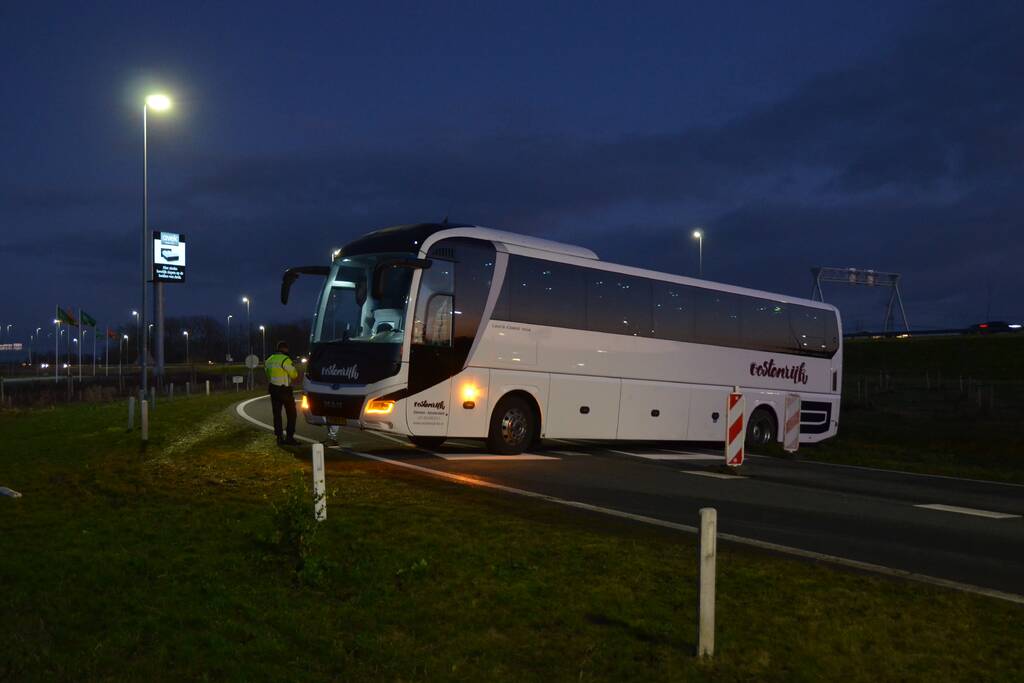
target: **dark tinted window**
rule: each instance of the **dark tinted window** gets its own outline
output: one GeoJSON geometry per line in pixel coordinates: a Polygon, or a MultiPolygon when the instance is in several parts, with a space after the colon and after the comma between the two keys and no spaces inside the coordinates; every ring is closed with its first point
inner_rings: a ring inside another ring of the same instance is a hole
{"type": "Polygon", "coordinates": [[[479,325],[489,292],[494,270],[495,250],[492,243],[468,238],[449,238],[441,241],[431,247],[428,257],[435,260],[434,266],[448,267],[449,263],[445,259],[454,260],[455,290],[453,316],[453,335],[456,347],[461,343],[471,344],[479,325]]]}
{"type": "Polygon", "coordinates": [[[797,349],[796,339],[791,330],[789,306],[780,302],[744,296],[742,297],[741,316],[742,345],[747,348],[791,353],[797,349]]]}
{"type": "Polygon", "coordinates": [[[508,320],[525,323],[580,329],[586,329],[585,309],[586,305],[584,269],[555,262],[516,256],[510,256],[503,290],[496,307],[495,318],[507,308],[508,320]]]}
{"type": "Polygon", "coordinates": [[[678,341],[694,341],[695,295],[695,288],[680,284],[652,281],[653,328],[655,337],[678,341]]]}
{"type": "Polygon", "coordinates": [[[833,317],[830,311],[797,305],[791,307],[791,324],[801,352],[812,354],[822,354],[827,352],[828,348],[826,341],[826,318],[833,317]]]}
{"type": "Polygon", "coordinates": [[[587,330],[641,336],[652,336],[651,305],[651,280],[605,271],[588,269],[586,273],[587,285],[586,307],[587,330]]]}
{"type": "Polygon", "coordinates": [[[729,293],[698,288],[696,298],[696,326],[695,333],[696,341],[700,343],[728,346],[740,346],[739,296],[729,293]]]}

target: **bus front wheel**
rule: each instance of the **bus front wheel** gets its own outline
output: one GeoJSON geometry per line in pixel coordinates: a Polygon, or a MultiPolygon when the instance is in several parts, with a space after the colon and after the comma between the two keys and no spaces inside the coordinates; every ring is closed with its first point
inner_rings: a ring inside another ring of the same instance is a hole
{"type": "Polygon", "coordinates": [[[508,455],[519,454],[532,444],[537,434],[537,421],[532,407],[522,398],[515,396],[507,396],[499,402],[491,417],[487,445],[492,452],[508,455]]]}
{"type": "Polygon", "coordinates": [[[773,413],[768,409],[762,407],[756,409],[751,415],[747,427],[745,439],[748,446],[763,446],[776,440],[777,436],[777,429],[775,419],[773,413]]]}

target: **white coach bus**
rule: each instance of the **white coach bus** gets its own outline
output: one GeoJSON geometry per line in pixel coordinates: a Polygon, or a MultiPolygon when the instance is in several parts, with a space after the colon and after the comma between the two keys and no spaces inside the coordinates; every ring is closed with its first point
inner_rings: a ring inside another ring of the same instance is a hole
{"type": "Polygon", "coordinates": [[[321,425],[347,424],[406,436],[419,447],[436,448],[448,437],[485,438],[490,451],[515,454],[546,438],[609,440],[724,441],[726,394],[739,385],[746,397],[748,445],[779,440],[786,393],[798,393],[802,400],[800,441],[817,442],[837,433],[842,376],[842,340],[838,310],[823,303],[604,262],[590,249],[481,227],[429,223],[385,228],[360,238],[335,252],[332,265],[289,269],[282,284],[282,303],[299,273],[327,276],[316,307],[304,384],[306,420],[321,425]]]}

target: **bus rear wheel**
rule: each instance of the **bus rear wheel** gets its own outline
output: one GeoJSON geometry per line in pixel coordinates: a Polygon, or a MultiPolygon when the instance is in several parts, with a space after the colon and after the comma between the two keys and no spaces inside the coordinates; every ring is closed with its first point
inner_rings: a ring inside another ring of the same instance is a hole
{"type": "Polygon", "coordinates": [[[756,409],[751,415],[747,425],[745,438],[747,446],[763,446],[776,440],[777,436],[777,428],[774,415],[769,409],[761,407],[756,409]]]}
{"type": "Polygon", "coordinates": [[[533,443],[537,434],[537,419],[531,406],[523,399],[516,396],[507,396],[500,401],[492,414],[487,442],[488,448],[493,452],[506,455],[519,454],[533,443]]]}
{"type": "Polygon", "coordinates": [[[440,447],[446,439],[445,437],[437,436],[408,436],[409,440],[416,446],[423,449],[432,450],[440,447]]]}

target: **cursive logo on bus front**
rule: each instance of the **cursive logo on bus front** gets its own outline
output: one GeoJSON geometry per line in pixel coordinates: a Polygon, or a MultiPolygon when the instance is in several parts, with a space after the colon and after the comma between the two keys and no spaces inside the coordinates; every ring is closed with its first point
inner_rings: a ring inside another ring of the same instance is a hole
{"type": "Polygon", "coordinates": [[[807,384],[809,379],[806,370],[806,363],[802,363],[798,365],[784,366],[776,366],[774,359],[770,359],[759,363],[755,362],[750,364],[750,375],[759,377],[780,378],[790,380],[795,384],[807,384]]]}
{"type": "Polygon", "coordinates": [[[358,366],[355,364],[340,369],[335,363],[330,366],[322,368],[320,372],[322,376],[338,377],[354,381],[358,380],[359,376],[358,366]]]}

